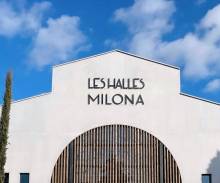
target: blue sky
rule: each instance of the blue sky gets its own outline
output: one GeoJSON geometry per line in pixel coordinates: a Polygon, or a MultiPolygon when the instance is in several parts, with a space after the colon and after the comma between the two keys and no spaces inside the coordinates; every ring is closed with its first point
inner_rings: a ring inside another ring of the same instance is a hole
{"type": "Polygon", "coordinates": [[[120,49],[126,51],[151,59],[178,66],[181,68],[181,90],[186,93],[218,102],[220,101],[220,0],[194,0],[190,1],[182,0],[110,0],[102,0],[90,1],[86,0],[74,1],[66,0],[61,2],[57,0],[52,1],[0,0],[0,94],[3,95],[5,74],[8,70],[12,70],[14,75],[13,92],[13,98],[16,100],[47,92],[51,90],[51,66],[56,64],[115,49],[120,49]]]}

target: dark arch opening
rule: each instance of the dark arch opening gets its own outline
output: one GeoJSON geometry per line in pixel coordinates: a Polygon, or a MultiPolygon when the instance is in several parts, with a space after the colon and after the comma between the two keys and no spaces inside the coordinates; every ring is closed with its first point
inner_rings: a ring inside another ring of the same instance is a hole
{"type": "Polygon", "coordinates": [[[103,126],[92,129],[82,134],[73,140],[63,151],[59,157],[53,170],[51,181],[51,183],[149,183],[182,183],[180,172],[175,160],[170,152],[162,142],[152,135],[140,129],[134,127],[123,125],[106,125],[108,126],[103,126]]]}

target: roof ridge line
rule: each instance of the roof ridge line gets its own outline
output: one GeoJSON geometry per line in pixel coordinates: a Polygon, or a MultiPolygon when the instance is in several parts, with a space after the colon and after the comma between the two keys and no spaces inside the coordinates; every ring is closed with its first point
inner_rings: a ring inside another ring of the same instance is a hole
{"type": "Polygon", "coordinates": [[[145,58],[131,53],[117,49],[113,49],[113,50],[108,51],[97,54],[96,54],[82,58],[69,61],[59,64],[52,66],[52,68],[54,68],[70,64],[74,63],[88,59],[96,57],[107,54],[114,52],[117,52],[131,56],[151,62],[157,64],[169,67],[175,69],[180,70],[180,67],[179,67],[172,65],[168,64],[158,61],[150,59],[145,58]]]}

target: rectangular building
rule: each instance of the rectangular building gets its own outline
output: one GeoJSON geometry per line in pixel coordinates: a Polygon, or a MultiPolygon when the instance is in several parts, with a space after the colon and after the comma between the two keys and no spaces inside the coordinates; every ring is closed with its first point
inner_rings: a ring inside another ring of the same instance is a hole
{"type": "Polygon", "coordinates": [[[52,92],[14,102],[12,106],[9,133],[9,143],[7,153],[6,173],[10,183],[111,183],[115,182],[144,183],[210,183],[220,183],[220,109],[219,104],[181,93],[180,72],[178,68],[142,58],[122,51],[113,51],[63,64],[53,67],[52,84],[52,92]]]}

